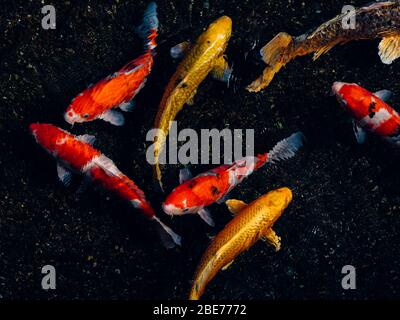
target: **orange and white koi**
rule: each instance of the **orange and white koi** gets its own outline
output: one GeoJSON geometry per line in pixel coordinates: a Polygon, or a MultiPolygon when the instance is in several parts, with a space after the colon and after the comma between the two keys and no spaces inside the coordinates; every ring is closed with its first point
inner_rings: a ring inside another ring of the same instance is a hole
{"type": "Polygon", "coordinates": [[[95,137],[90,135],[75,136],[51,124],[38,124],[30,124],[30,130],[36,141],[40,145],[54,157],[57,159],[57,171],[59,179],[66,185],[70,184],[72,173],[78,173],[84,175],[87,179],[92,181],[115,193],[123,199],[128,201],[135,208],[141,210],[148,219],[153,221],[159,232],[164,244],[167,248],[171,248],[176,244],[180,244],[180,238],[155,215],[155,211],[146,199],[143,191],[130,179],[119,170],[112,160],[111,160],[99,151],[92,147],[95,137]]]}
{"type": "Polygon", "coordinates": [[[180,179],[181,185],[175,188],[163,203],[163,209],[165,213],[172,216],[190,214],[199,214],[202,219],[210,225],[214,225],[213,219],[205,207],[209,206],[215,202],[220,203],[224,202],[230,191],[256,170],[262,167],[267,163],[273,163],[292,158],[295,154],[303,145],[304,137],[302,133],[298,132],[285,139],[280,142],[269,152],[255,157],[251,156],[246,157],[229,165],[223,165],[195,177],[191,178],[187,169],[181,170],[180,179]]]}
{"type": "Polygon", "coordinates": [[[366,132],[370,132],[380,136],[390,142],[400,145],[400,115],[390,106],[385,101],[391,97],[391,92],[387,90],[382,90],[375,93],[372,93],[356,84],[352,84],[339,82],[335,82],[332,88],[333,92],[336,96],[339,102],[348,113],[353,117],[354,131],[358,142],[363,143],[366,138],[366,132]]]}
{"type": "Polygon", "coordinates": [[[130,62],[117,72],[100,81],[96,84],[90,87],[74,98],[64,115],[65,120],[70,124],[86,122],[101,119],[115,125],[120,126],[124,124],[124,118],[123,114],[114,109],[119,109],[126,112],[132,111],[134,104],[133,100],[135,97],[144,86],[153,66],[154,62],[153,56],[155,55],[156,39],[158,30],[157,5],[153,2],[148,5],[145,12],[142,25],[137,28],[137,31],[142,38],[146,39],[145,50],[144,54],[130,62]]]}

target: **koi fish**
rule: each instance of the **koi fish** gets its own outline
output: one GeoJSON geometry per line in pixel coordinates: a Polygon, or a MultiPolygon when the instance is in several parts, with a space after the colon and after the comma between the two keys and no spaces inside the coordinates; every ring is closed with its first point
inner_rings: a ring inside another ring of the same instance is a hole
{"type": "Polygon", "coordinates": [[[332,87],[333,92],[342,106],[353,118],[353,126],[357,141],[361,144],[365,141],[367,132],[373,133],[382,137],[389,142],[400,145],[400,116],[396,111],[385,102],[389,99],[392,94],[389,90],[382,90],[375,93],[372,93],[356,84],[351,84],[339,82],[335,82],[332,87]]]}
{"type": "Polygon", "coordinates": [[[280,33],[266,45],[260,51],[263,61],[268,65],[261,76],[247,87],[247,90],[251,92],[258,92],[267,87],[281,68],[294,59],[299,56],[303,56],[315,52],[313,60],[317,59],[323,54],[327,52],[335,46],[356,40],[382,38],[379,47],[379,54],[383,63],[390,64],[395,60],[400,57],[400,1],[386,1],[376,3],[356,9],[354,16],[356,24],[354,28],[344,27],[345,22],[351,17],[348,13],[344,13],[323,24],[314,31],[308,34],[303,35],[294,38],[290,35],[284,32],[280,33]]]}
{"type": "Polygon", "coordinates": [[[164,202],[162,206],[165,213],[171,216],[191,214],[198,214],[209,225],[214,226],[214,222],[206,207],[216,202],[221,203],[225,201],[229,194],[235,187],[256,170],[268,163],[274,163],[292,158],[295,154],[303,145],[304,135],[299,132],[280,142],[269,152],[255,157],[249,156],[242,159],[230,165],[223,165],[195,177],[191,179],[190,172],[186,169],[181,170],[180,177],[180,185],[174,189],[164,202]]]}
{"type": "Polygon", "coordinates": [[[292,193],[290,189],[286,188],[282,188],[270,192],[247,205],[245,202],[237,200],[228,200],[226,203],[229,209],[235,216],[213,240],[203,255],[197,269],[194,282],[189,297],[190,300],[199,300],[204,291],[206,286],[217,274],[221,269],[226,270],[234,261],[237,256],[251,247],[260,239],[267,241],[279,252],[281,245],[280,240],[282,239],[275,233],[272,227],[292,200],[292,193]]]}
{"type": "Polygon", "coordinates": [[[137,32],[142,38],[146,39],[145,50],[143,55],[125,65],[122,69],[93,85],[74,98],[64,114],[65,121],[71,124],[80,123],[101,119],[117,126],[122,126],[125,121],[123,114],[114,109],[118,108],[123,111],[128,112],[133,111],[135,97],[144,86],[154,64],[153,56],[155,55],[156,39],[158,30],[157,5],[153,2],[148,5],[145,12],[142,25],[137,28],[137,32]]]}
{"type": "Polygon", "coordinates": [[[40,145],[54,157],[57,161],[57,171],[59,179],[67,186],[70,184],[72,173],[84,175],[86,179],[94,182],[111,191],[130,203],[135,208],[141,210],[148,219],[153,222],[159,232],[164,244],[167,248],[171,248],[176,244],[180,245],[180,238],[156,216],[154,210],[146,199],[143,191],[131,180],[118,169],[114,162],[104,155],[99,151],[92,147],[96,137],[89,135],[75,136],[51,124],[37,124],[30,124],[30,130],[36,141],[40,145]]]}
{"type": "Polygon", "coordinates": [[[171,125],[177,114],[183,107],[185,103],[192,104],[194,96],[198,87],[210,72],[218,79],[223,80],[229,78],[230,69],[224,55],[226,49],[231,35],[232,27],[232,22],[229,17],[223,16],[213,22],[203,34],[198,39],[195,45],[190,49],[186,56],[181,62],[168,84],[163,95],[155,121],[154,126],[159,132],[154,140],[154,175],[162,190],[161,173],[159,162],[159,158],[171,125]]]}

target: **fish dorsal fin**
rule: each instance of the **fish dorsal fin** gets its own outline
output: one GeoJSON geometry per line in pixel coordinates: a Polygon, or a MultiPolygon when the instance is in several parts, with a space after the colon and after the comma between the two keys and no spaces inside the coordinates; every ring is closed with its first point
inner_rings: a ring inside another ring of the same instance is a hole
{"type": "Polygon", "coordinates": [[[400,57],[400,36],[389,36],[383,38],[379,45],[379,55],[381,59],[384,64],[390,64],[395,60],[400,57]]]}
{"type": "Polygon", "coordinates": [[[380,99],[386,102],[391,98],[393,94],[392,91],[388,90],[381,90],[374,93],[374,95],[380,99]]]}
{"type": "Polygon", "coordinates": [[[204,208],[199,211],[198,212],[199,216],[209,225],[212,227],[216,226],[215,225],[213,218],[212,219],[210,212],[206,209],[204,208]]]}
{"type": "Polygon", "coordinates": [[[71,178],[72,176],[71,172],[66,169],[66,168],[59,164],[57,164],[57,173],[58,177],[63,184],[68,187],[69,186],[71,182],[71,178]]]}
{"type": "Polygon", "coordinates": [[[88,144],[93,145],[96,140],[96,137],[92,135],[86,134],[82,135],[75,137],[80,141],[88,144]]]}
{"type": "Polygon", "coordinates": [[[241,211],[246,207],[249,206],[243,201],[234,199],[230,199],[225,202],[230,212],[235,215],[239,213],[241,211]]]}
{"type": "Polygon", "coordinates": [[[119,170],[113,161],[104,155],[102,155],[95,160],[95,164],[106,172],[109,176],[114,177],[121,177],[124,175],[119,170]]]}
{"type": "Polygon", "coordinates": [[[355,122],[353,120],[353,127],[354,133],[356,137],[356,139],[359,144],[363,144],[365,142],[366,138],[366,131],[362,128],[355,122]]]}
{"type": "Polygon", "coordinates": [[[191,171],[187,168],[183,168],[185,169],[181,169],[179,173],[179,180],[180,184],[181,184],[191,179],[192,177],[191,171]]]}
{"type": "Polygon", "coordinates": [[[113,110],[108,110],[108,111],[100,115],[99,118],[116,126],[120,126],[124,125],[125,121],[124,116],[120,112],[113,110]]]}

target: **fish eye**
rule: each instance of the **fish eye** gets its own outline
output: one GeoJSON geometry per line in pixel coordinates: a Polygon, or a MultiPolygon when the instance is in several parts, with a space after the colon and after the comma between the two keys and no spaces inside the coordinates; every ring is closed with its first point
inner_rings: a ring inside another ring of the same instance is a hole
{"type": "Polygon", "coordinates": [[[83,118],[85,118],[85,119],[89,117],[89,114],[85,114],[84,113],[83,118]]]}
{"type": "Polygon", "coordinates": [[[189,208],[184,208],[186,209],[183,209],[184,214],[185,213],[189,212],[189,208]]]}

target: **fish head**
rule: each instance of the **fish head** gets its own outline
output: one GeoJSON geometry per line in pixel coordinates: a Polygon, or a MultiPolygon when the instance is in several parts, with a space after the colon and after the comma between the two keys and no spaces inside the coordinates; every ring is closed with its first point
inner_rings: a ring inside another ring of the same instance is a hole
{"type": "Polygon", "coordinates": [[[162,204],[163,209],[166,214],[172,216],[180,216],[188,214],[194,214],[198,212],[202,207],[200,203],[200,199],[196,195],[187,185],[187,182],[175,188],[162,204]]]}
{"type": "Polygon", "coordinates": [[[232,30],[232,20],[227,16],[222,16],[210,24],[206,31],[198,38],[198,43],[207,44],[207,45],[219,48],[224,51],[226,47],[231,36],[232,30]]]}
{"type": "Polygon", "coordinates": [[[81,94],[73,100],[69,106],[64,114],[65,121],[72,125],[76,123],[82,123],[96,119],[95,113],[90,110],[90,103],[86,94],[81,94]]]}
{"type": "Polygon", "coordinates": [[[356,120],[360,120],[366,116],[370,113],[371,105],[374,101],[374,97],[372,93],[363,88],[356,84],[345,83],[341,82],[335,82],[332,87],[332,90],[342,107],[353,116],[356,120]]]}
{"type": "Polygon", "coordinates": [[[50,124],[33,123],[29,127],[30,131],[33,136],[38,144],[39,144],[48,151],[53,153],[57,151],[60,145],[64,144],[68,138],[68,134],[63,130],[56,127],[50,124]]]}
{"type": "Polygon", "coordinates": [[[269,192],[267,195],[269,206],[273,206],[279,208],[285,209],[289,205],[292,200],[293,196],[292,192],[289,188],[285,187],[278,189],[269,192]]]}

